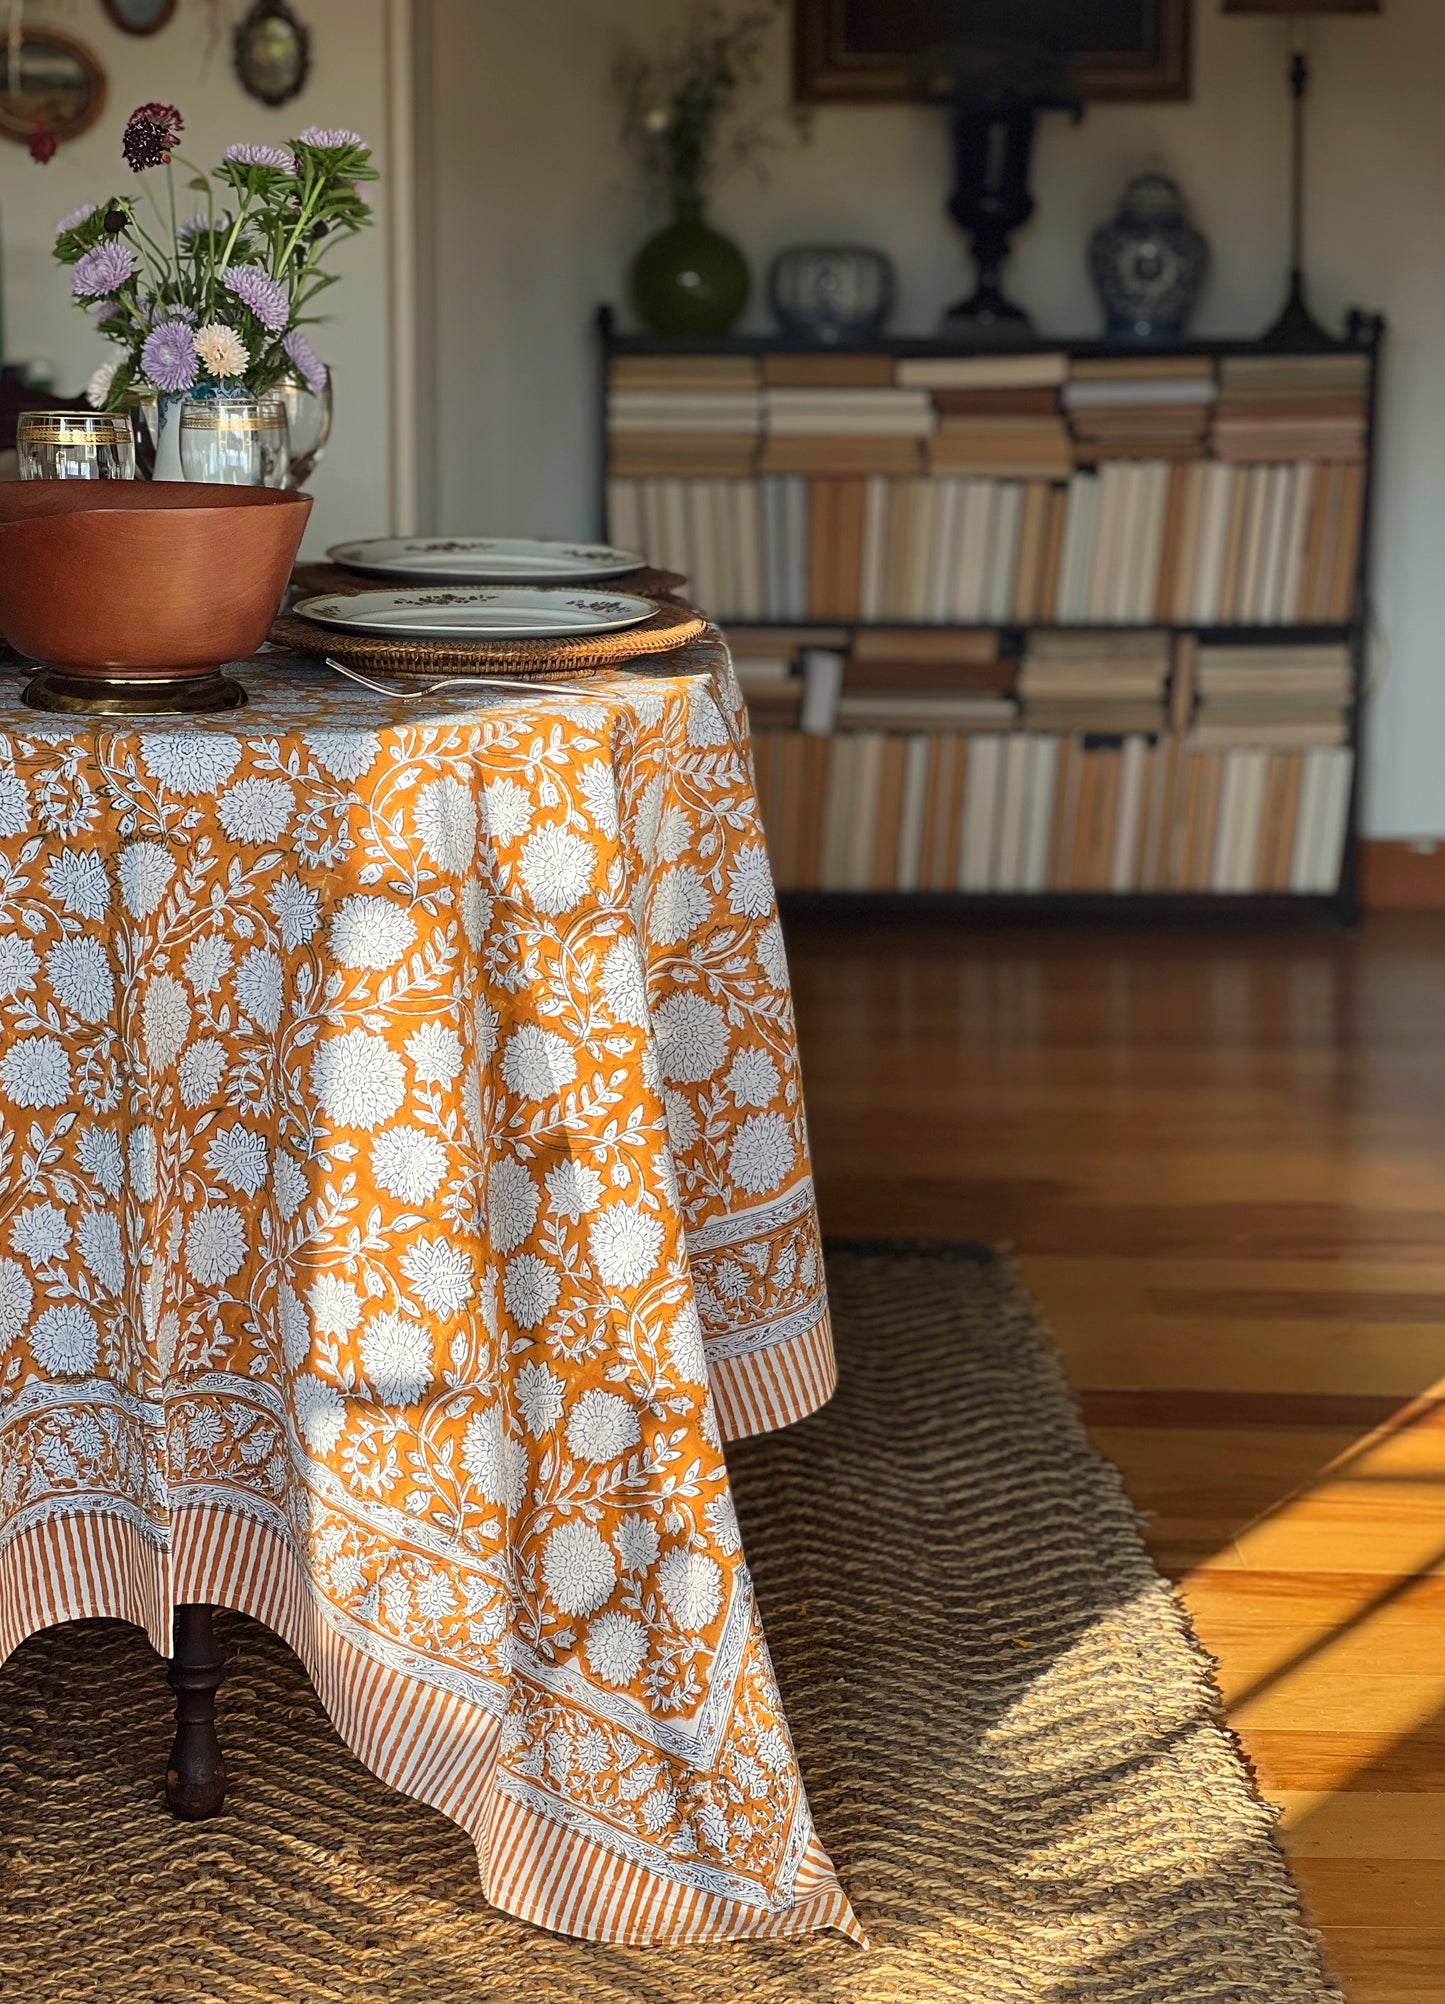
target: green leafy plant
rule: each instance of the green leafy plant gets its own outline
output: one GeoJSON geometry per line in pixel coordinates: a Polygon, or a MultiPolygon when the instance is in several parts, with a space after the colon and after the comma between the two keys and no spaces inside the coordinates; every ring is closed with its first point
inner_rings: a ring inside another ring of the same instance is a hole
{"type": "MultiPolygon", "coordinates": [[[[787,123],[775,112],[737,121],[733,116],[740,96],[760,80],[767,40],[786,0],[774,0],[735,15],[714,0],[699,0],[685,35],[673,46],[657,53],[628,45],[618,54],[614,79],[622,110],[622,133],[639,160],[645,178],[677,204],[700,201],[711,184],[744,164],[757,166],[788,137],[787,123]]],[[[805,115],[797,112],[788,122],[797,136],[806,132],[805,115]]]]}

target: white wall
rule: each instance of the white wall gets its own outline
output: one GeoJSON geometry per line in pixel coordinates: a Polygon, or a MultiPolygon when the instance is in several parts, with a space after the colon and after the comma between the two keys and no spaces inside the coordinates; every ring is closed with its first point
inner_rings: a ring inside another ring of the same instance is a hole
{"type": "MultiPolygon", "coordinates": [[[[589,316],[598,299],[621,299],[626,261],[650,221],[618,145],[608,77],[618,31],[643,36],[684,16],[683,0],[418,0],[426,25],[421,83],[436,255],[425,372],[434,412],[427,442],[430,520],[448,529],[577,533],[594,527],[597,406],[589,316]]],[[[1382,16],[1316,21],[1309,248],[1317,312],[1332,318],[1357,301],[1389,315],[1377,574],[1380,616],[1393,665],[1372,713],[1366,823],[1374,835],[1445,835],[1445,271],[1437,221],[1445,171],[1445,7],[1440,0],[1389,0],[1382,16]]],[[[1018,244],[1008,284],[1045,330],[1087,334],[1099,324],[1085,272],[1083,243],[1130,173],[1156,159],[1181,177],[1215,249],[1215,272],[1197,323],[1199,333],[1247,333],[1267,323],[1279,303],[1285,247],[1285,29],[1279,21],[1222,16],[1219,0],[1197,0],[1195,90],[1188,105],[1092,106],[1081,129],[1051,118],[1041,134],[1035,181],[1040,213],[1018,244]]],[[[759,274],[776,248],[804,238],[854,238],[888,248],[901,277],[897,330],[927,330],[968,281],[960,239],[942,211],[948,171],[941,117],[904,107],[836,107],[817,114],[812,145],[778,160],[765,187],[739,179],[718,194],[714,215],[746,248],[759,274]]],[[[779,30],[770,89],[780,104],[787,90],[784,35],[779,30]]]]}
{"type": "MultiPolygon", "coordinates": [[[[245,94],[231,69],[229,34],[208,51],[212,11],[231,18],[238,9],[182,0],[172,23],[153,38],[131,37],[114,28],[96,0],[28,0],[26,19],[54,26],[89,45],[110,79],[106,109],[98,125],[41,168],[16,144],[0,141],[0,242],[3,246],[5,359],[46,358],[53,362],[56,390],[65,395],[79,387],[112,351],[71,307],[67,273],[50,258],[54,220],[87,200],[137,187],[119,152],[124,121],[137,104],[152,99],[175,103],[185,118],[184,150],[187,158],[208,168],[232,139],[279,140],[310,123],[350,126],[376,141],[378,166],[385,172],[387,0],[303,0],[296,12],[312,29],[312,68],[307,88],[292,104],[272,112],[245,94]]],[[[336,419],[331,446],[310,487],[316,498],[306,548],[315,553],[339,537],[385,531],[388,511],[387,233],[383,203],[375,227],[336,254],[343,281],[324,297],[332,322],[316,331],[318,347],[335,373],[336,419]]]]}

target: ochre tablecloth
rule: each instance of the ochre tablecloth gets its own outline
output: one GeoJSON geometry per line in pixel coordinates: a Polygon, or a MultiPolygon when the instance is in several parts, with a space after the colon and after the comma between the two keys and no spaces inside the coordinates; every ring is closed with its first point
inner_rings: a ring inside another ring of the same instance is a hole
{"type": "Polygon", "coordinates": [[[249,667],[250,709],[227,718],[135,725],[41,717],[20,707],[18,674],[0,680],[0,1657],[41,1626],[98,1613],[140,1622],[165,1654],[176,1602],[213,1601],[259,1616],[297,1648],[338,1728],[367,1766],[472,1832],[489,1898],[512,1914],[576,1936],[639,1943],[858,1928],[811,1824],[740,1549],[721,1443],[798,1418],[828,1398],[833,1369],[784,954],[733,685],[719,646],[677,657],[675,673],[563,692],[470,689],[394,705],[312,668],[249,667]]]}

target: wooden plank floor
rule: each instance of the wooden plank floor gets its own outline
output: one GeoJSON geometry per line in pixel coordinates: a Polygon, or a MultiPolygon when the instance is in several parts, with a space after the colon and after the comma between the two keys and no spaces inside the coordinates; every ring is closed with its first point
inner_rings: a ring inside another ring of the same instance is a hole
{"type": "Polygon", "coordinates": [[[1359,2004],[1445,2004],[1445,919],[1377,917],[1362,930],[1052,926],[965,918],[895,924],[796,918],[789,928],[823,1222],[832,1233],[960,1237],[1012,1243],[1052,1325],[1096,1440],[1124,1471],[1160,1564],[1179,1580],[1265,1793],[1284,1810],[1283,1840],[1347,1994],[1359,2004]]]}

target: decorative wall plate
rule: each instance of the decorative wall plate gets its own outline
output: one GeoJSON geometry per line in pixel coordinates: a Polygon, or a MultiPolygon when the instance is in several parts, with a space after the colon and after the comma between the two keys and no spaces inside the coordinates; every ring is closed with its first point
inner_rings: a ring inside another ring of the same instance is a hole
{"type": "Polygon", "coordinates": [[[90,129],[100,117],[106,100],[106,77],[98,60],[86,46],[57,30],[25,24],[21,27],[18,51],[11,63],[9,42],[0,35],[0,135],[28,146],[38,135],[47,134],[59,143],[75,139],[90,129]]]}
{"type": "Polygon", "coordinates": [[[499,584],[542,583],[578,583],[618,576],[644,565],[642,554],[602,545],[531,539],[433,536],[404,538],[375,538],[336,545],[326,553],[333,561],[359,573],[381,577],[425,578],[430,581],[499,584]]]}
{"type": "Polygon", "coordinates": [[[295,614],[335,630],[420,638],[435,636],[451,639],[546,639],[615,632],[644,622],[659,610],[653,601],[628,594],[610,594],[500,587],[488,590],[413,589],[311,597],[297,603],[295,614]]]}
{"type": "Polygon", "coordinates": [[[105,11],[115,26],[124,32],[138,36],[148,36],[157,32],[171,20],[175,12],[177,0],[101,0],[105,11]]]}
{"type": "Polygon", "coordinates": [[[277,107],[298,96],[306,83],[310,65],[310,34],[283,0],[256,0],[234,33],[234,64],[240,82],[247,93],[270,107],[277,107]]]}

